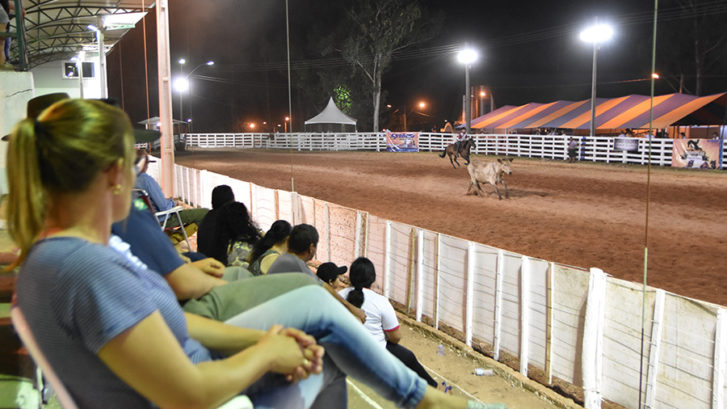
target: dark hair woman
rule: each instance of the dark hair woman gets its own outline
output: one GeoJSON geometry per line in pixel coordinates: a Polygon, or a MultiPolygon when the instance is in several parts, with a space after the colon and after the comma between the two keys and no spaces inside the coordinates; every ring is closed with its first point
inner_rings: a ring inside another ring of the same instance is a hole
{"type": "Polygon", "coordinates": [[[374,264],[367,258],[359,257],[350,266],[349,277],[352,287],[342,290],[338,293],[352,304],[365,312],[367,317],[364,326],[378,342],[407,366],[414,371],[431,386],[438,387],[437,383],[426,371],[418,361],[414,353],[399,344],[401,337],[400,326],[395,311],[387,298],[371,290],[371,285],[376,281],[376,274],[374,264]]]}
{"type": "Polygon", "coordinates": [[[217,231],[218,235],[215,241],[215,245],[210,256],[215,258],[227,266],[239,266],[247,269],[249,257],[255,244],[263,237],[257,226],[250,219],[246,206],[242,203],[238,202],[230,202],[221,207],[219,215],[217,219],[217,231]]]}
{"type": "Polygon", "coordinates": [[[276,220],[262,238],[253,246],[253,250],[250,257],[249,271],[254,275],[266,274],[268,269],[277,258],[280,255],[287,251],[287,242],[291,232],[292,228],[291,224],[284,220],[276,220]]]}
{"type": "Polygon", "coordinates": [[[215,247],[218,235],[217,226],[217,219],[219,218],[220,210],[222,206],[235,200],[234,194],[230,186],[226,185],[218,185],[213,189],[211,197],[212,208],[204,217],[198,226],[197,237],[197,251],[211,258],[215,247]]]}

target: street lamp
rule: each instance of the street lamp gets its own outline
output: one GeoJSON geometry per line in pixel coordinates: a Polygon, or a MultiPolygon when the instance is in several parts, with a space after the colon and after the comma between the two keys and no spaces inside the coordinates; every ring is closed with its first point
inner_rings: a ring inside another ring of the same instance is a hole
{"type": "Polygon", "coordinates": [[[290,122],[290,118],[289,116],[285,116],[284,121],[284,132],[287,133],[288,125],[289,120],[290,122]]]}
{"type": "Polygon", "coordinates": [[[471,48],[466,47],[457,53],[457,59],[460,63],[465,65],[465,108],[466,133],[469,134],[471,125],[471,108],[470,72],[470,67],[478,58],[478,52],[471,48]]]}
{"type": "Polygon", "coordinates": [[[179,93],[180,104],[180,114],[179,116],[180,120],[184,120],[183,105],[183,94],[189,90],[190,86],[189,79],[194,72],[201,67],[206,66],[210,66],[214,65],[214,61],[210,60],[204,63],[199,64],[194,68],[187,74],[184,74],[183,67],[187,62],[185,58],[181,58],[177,61],[180,65],[180,76],[174,80],[173,85],[175,90],[179,93]]]}
{"type": "MultiPolygon", "coordinates": [[[[404,132],[408,131],[407,126],[407,110],[405,106],[404,108],[403,113],[403,118],[404,132]]],[[[419,101],[416,106],[421,110],[425,109],[426,107],[426,102],[424,101],[419,101]]]]}
{"type": "Polygon", "coordinates": [[[597,70],[597,51],[601,43],[608,41],[613,35],[613,30],[611,26],[607,24],[597,22],[596,20],[595,24],[586,28],[580,32],[580,39],[585,42],[592,44],[593,50],[592,77],[591,113],[590,130],[590,135],[591,137],[595,136],[596,122],[595,124],[596,98],[597,70]]]}

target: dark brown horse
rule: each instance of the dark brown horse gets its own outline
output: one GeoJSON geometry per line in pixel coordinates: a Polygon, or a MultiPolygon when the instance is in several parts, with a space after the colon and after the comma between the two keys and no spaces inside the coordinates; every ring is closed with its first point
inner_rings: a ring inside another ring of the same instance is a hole
{"type": "Polygon", "coordinates": [[[447,154],[454,169],[460,166],[459,162],[457,160],[458,156],[464,158],[466,161],[465,165],[468,165],[470,162],[470,150],[476,147],[474,139],[468,139],[461,142],[460,147],[458,152],[455,148],[455,144],[449,144],[445,149],[439,156],[442,158],[447,154]],[[456,162],[457,166],[454,166],[456,162]]]}

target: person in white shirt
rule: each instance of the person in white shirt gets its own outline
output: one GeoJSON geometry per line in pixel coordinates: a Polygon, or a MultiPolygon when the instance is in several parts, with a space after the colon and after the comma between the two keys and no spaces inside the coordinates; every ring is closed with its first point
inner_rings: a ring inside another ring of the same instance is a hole
{"type": "Polygon", "coordinates": [[[400,325],[393,307],[387,298],[371,290],[370,286],[376,281],[376,274],[374,265],[368,258],[360,257],[351,264],[349,278],[353,286],[339,291],[340,295],[353,305],[362,309],[366,315],[365,327],[382,347],[386,349],[433,387],[438,387],[437,383],[426,371],[418,361],[414,353],[399,344],[401,337],[400,325]]]}

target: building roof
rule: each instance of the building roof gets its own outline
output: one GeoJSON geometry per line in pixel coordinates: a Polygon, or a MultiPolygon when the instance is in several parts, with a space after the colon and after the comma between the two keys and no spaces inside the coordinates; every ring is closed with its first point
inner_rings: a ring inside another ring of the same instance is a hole
{"type": "MultiPolygon", "coordinates": [[[[97,53],[96,33],[87,26],[104,26],[104,47],[107,52],[122,38],[124,34],[138,22],[155,3],[151,0],[21,0],[26,13],[24,21],[27,55],[30,67],[36,66],[52,61],[69,59],[84,49],[97,53]]],[[[11,31],[16,31],[15,19],[11,19],[11,31]]],[[[17,42],[13,42],[13,47],[17,47],[17,42]]]]}

